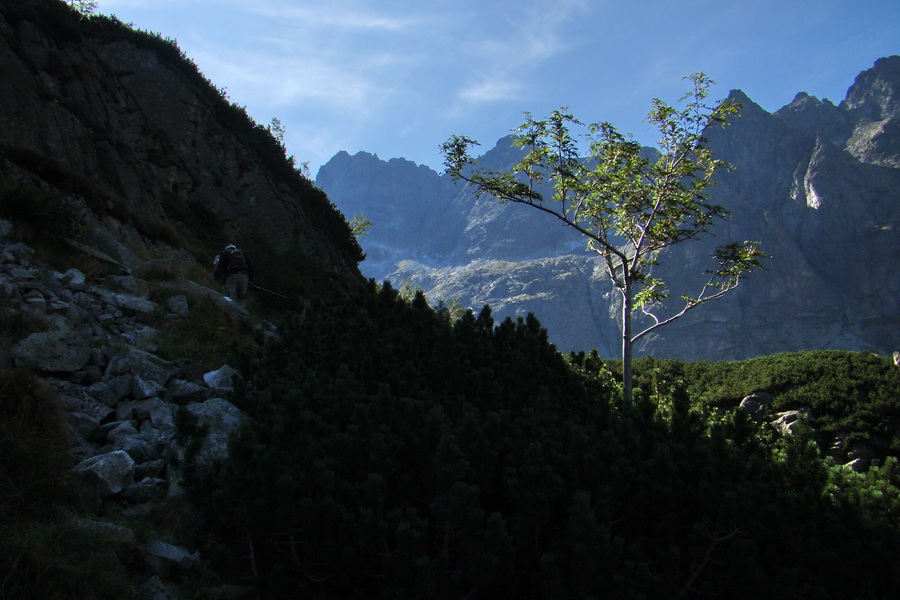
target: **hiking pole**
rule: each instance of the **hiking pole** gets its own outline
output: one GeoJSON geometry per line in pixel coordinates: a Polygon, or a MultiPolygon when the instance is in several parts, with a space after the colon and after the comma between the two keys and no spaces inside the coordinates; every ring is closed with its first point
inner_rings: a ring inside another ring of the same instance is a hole
{"type": "Polygon", "coordinates": [[[251,287],[264,292],[280,297],[285,299],[289,299],[288,297],[273,291],[251,283],[250,285],[251,287]]]}

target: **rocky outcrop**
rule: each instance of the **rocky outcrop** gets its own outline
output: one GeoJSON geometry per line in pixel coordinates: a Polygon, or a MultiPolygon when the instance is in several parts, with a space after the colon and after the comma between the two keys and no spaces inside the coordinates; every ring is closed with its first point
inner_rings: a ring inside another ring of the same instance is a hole
{"type": "MultiPolygon", "coordinates": [[[[708,238],[673,247],[656,272],[669,282],[674,297],[692,293],[716,245],[730,241],[756,240],[774,258],[733,293],[690,314],[642,339],[636,353],[687,359],[725,360],[807,349],[867,350],[889,355],[897,345],[896,332],[900,327],[900,278],[896,269],[900,239],[898,95],[900,56],[879,59],[872,69],[860,74],[839,106],[801,92],[789,105],[770,115],[739,90],[730,94],[745,107],[728,128],[709,132],[715,154],[736,167],[720,176],[712,198],[732,213],[708,238]]],[[[583,239],[536,210],[475,197],[461,185],[445,187],[447,178],[417,170],[416,189],[429,189],[423,196],[403,185],[398,161],[383,162],[372,156],[343,154],[321,168],[316,181],[339,207],[351,206],[373,223],[363,246],[376,248],[377,261],[361,263],[365,275],[422,288],[431,299],[476,308],[488,302],[498,319],[534,312],[549,331],[550,339],[563,351],[596,348],[605,356],[618,356],[618,295],[603,277],[598,260],[584,251],[583,239]],[[443,236],[418,235],[440,219],[447,227],[443,236]],[[355,186],[364,162],[367,185],[355,186]]],[[[518,157],[507,137],[478,160],[482,168],[504,170],[518,157]]]]}
{"type": "MultiPolygon", "coordinates": [[[[153,539],[138,549],[134,535],[125,524],[128,515],[147,513],[153,503],[180,492],[180,471],[174,466],[183,461],[186,451],[175,442],[176,412],[183,407],[208,431],[194,460],[198,464],[208,464],[226,455],[228,436],[247,418],[229,399],[239,374],[227,364],[214,369],[182,359],[172,361],[159,356],[157,343],[160,332],[147,323],[163,320],[191,319],[191,305],[175,280],[166,280],[172,294],[159,304],[148,299],[149,283],[132,275],[91,277],[73,268],[63,273],[36,259],[31,247],[6,240],[13,226],[0,220],[0,304],[4,319],[25,323],[35,331],[0,347],[0,369],[24,368],[36,372],[58,398],[67,415],[72,444],[72,465],[97,507],[97,515],[114,516],[117,525],[100,517],[89,524],[91,528],[117,529],[120,543],[141,553],[147,590],[169,590],[167,598],[181,597],[169,589],[180,573],[196,569],[200,555],[171,539],[153,539]]],[[[192,298],[200,286],[192,282],[192,298]]],[[[216,291],[206,289],[210,296],[220,296],[216,291]]]]}
{"type": "Polygon", "coordinates": [[[108,17],[83,18],[63,3],[0,3],[0,181],[0,190],[13,182],[27,182],[64,197],[65,209],[80,220],[79,239],[94,251],[119,260],[130,269],[137,261],[184,248],[205,262],[209,255],[231,241],[270,255],[288,254],[351,281],[359,280],[356,264],[362,255],[346,223],[325,195],[297,170],[267,128],[256,125],[242,107],[232,104],[169,39],[139,31],[108,17]],[[111,242],[105,248],[99,237],[111,242]]]}

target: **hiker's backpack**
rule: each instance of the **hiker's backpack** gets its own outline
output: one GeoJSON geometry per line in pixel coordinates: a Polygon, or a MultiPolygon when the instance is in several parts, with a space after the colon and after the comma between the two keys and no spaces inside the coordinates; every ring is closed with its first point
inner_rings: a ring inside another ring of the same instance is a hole
{"type": "Polygon", "coordinates": [[[229,273],[244,272],[248,270],[247,262],[244,253],[239,249],[234,249],[229,251],[227,268],[229,273]]]}

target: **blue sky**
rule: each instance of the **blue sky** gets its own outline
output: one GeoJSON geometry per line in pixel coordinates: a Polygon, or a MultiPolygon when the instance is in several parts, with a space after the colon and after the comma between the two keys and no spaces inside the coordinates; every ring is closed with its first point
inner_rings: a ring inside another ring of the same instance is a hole
{"type": "Polygon", "coordinates": [[[284,124],[287,150],[314,172],[339,151],[372,153],[384,159],[401,157],[441,170],[439,145],[454,133],[480,140],[485,151],[522,121],[525,111],[541,117],[565,105],[583,122],[610,121],[646,145],[655,142],[643,120],[654,96],[673,102],[687,89],[682,77],[702,70],[716,81],[713,98],[724,98],[730,89],[740,89],[769,112],[783,107],[800,91],[839,103],[859,72],[871,67],[877,58],[900,53],[900,1],[889,0],[448,0],[98,0],[99,12],[176,40],[201,71],[262,125],[277,117],[284,124]]]}

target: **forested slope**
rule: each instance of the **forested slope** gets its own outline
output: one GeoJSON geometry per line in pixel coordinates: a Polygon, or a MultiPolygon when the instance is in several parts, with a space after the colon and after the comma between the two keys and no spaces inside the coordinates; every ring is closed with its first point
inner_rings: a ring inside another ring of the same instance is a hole
{"type": "MultiPolygon", "coordinates": [[[[428,308],[421,294],[406,302],[388,285],[340,302],[320,304],[308,316],[291,319],[258,368],[257,385],[239,403],[252,418],[233,441],[231,458],[215,472],[195,477],[190,496],[209,528],[209,545],[224,549],[216,568],[251,578],[264,597],[387,598],[665,598],[722,595],[734,598],[879,598],[897,584],[900,573],[892,557],[900,550],[898,475],[895,459],[877,460],[865,474],[833,465],[819,450],[811,428],[783,435],[721,399],[744,387],[782,392],[784,376],[759,381],[760,366],[739,362],[723,368],[682,363],[639,363],[640,392],[634,406],[622,406],[613,364],[585,354],[564,360],[534,317],[494,324],[489,309],[454,320],[428,308]]],[[[864,387],[897,392],[898,370],[886,359],[858,357],[870,370],[849,375],[864,387]]],[[[825,354],[773,360],[801,368],[790,381],[798,383],[824,365],[831,370],[856,354],[825,354]]],[[[866,413],[865,393],[851,395],[829,383],[833,395],[866,413]]],[[[896,426],[896,394],[879,422],[896,426]]]]}

